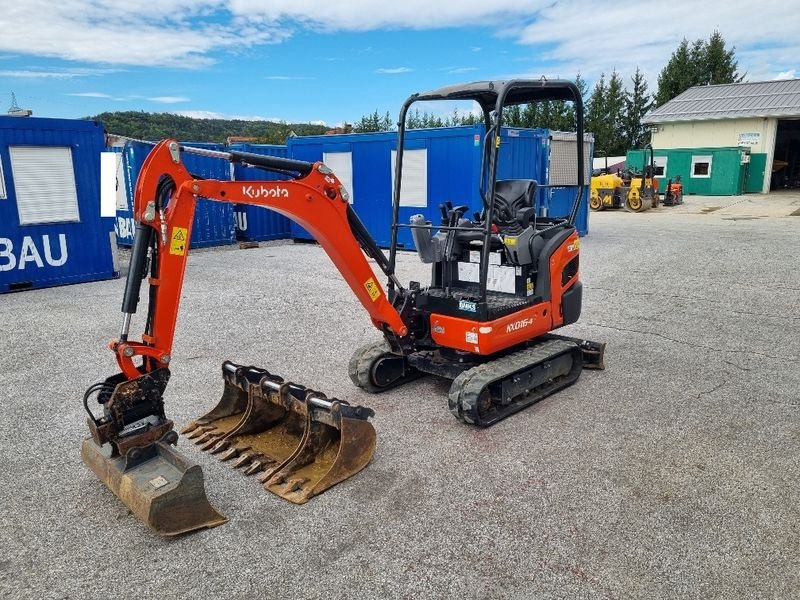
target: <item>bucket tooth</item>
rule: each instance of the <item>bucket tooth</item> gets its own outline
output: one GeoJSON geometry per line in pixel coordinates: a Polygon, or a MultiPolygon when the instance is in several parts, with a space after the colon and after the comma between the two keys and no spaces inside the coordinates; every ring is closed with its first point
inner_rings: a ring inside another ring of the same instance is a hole
{"type": "Polygon", "coordinates": [[[141,448],[125,457],[114,453],[109,444],[99,446],[90,438],[83,441],[81,452],[82,460],[113,493],[141,520],[159,534],[171,536],[224,524],[228,520],[213,508],[206,497],[202,472],[199,466],[189,461],[167,443],[160,441],[141,448]]]}
{"type": "Polygon", "coordinates": [[[202,436],[209,432],[214,430],[214,428],[210,426],[199,426],[194,429],[188,434],[187,433],[187,438],[193,440],[202,436]]]}
{"type": "Polygon", "coordinates": [[[201,451],[210,451],[217,446],[225,442],[223,441],[219,441],[218,436],[219,435],[215,435],[215,436],[209,439],[208,441],[201,445],[201,451]]]}
{"type": "Polygon", "coordinates": [[[209,442],[212,446],[223,433],[216,430],[212,428],[193,440],[196,445],[201,445],[203,450],[207,449],[207,447],[210,447],[209,442]]]}
{"type": "Polygon", "coordinates": [[[212,454],[217,454],[224,451],[229,448],[231,442],[225,438],[220,441],[216,442],[216,444],[208,450],[212,454]]]}
{"type": "Polygon", "coordinates": [[[182,428],[180,433],[186,435],[190,434],[192,432],[197,429],[200,425],[194,421],[192,421],[182,428]]]}
{"type": "Polygon", "coordinates": [[[232,465],[233,469],[238,469],[246,466],[250,464],[253,459],[259,455],[253,451],[249,451],[241,454],[238,458],[232,465]]]}
{"type": "Polygon", "coordinates": [[[275,464],[275,462],[270,460],[263,457],[253,460],[250,465],[244,470],[244,474],[247,476],[262,472],[270,466],[275,464]]]}
{"type": "Polygon", "coordinates": [[[241,453],[245,451],[249,450],[249,448],[241,448],[234,446],[225,451],[220,457],[221,461],[225,462],[237,457],[241,453]]]}

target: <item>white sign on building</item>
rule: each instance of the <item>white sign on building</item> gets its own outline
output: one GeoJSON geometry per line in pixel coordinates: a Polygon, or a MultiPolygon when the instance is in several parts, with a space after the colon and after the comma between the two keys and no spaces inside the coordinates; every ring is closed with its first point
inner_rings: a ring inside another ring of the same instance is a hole
{"type": "Polygon", "coordinates": [[[754,146],[760,144],[760,132],[743,132],[738,134],[738,146],[754,146]]]}

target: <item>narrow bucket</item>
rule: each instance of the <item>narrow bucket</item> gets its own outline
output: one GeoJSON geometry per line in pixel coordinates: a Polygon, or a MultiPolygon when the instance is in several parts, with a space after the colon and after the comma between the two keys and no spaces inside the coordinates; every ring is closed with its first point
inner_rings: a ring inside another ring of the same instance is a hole
{"type": "Polygon", "coordinates": [[[126,456],[115,455],[110,444],[98,445],[90,438],[83,440],[81,451],[82,460],[109,489],[141,520],[159,534],[171,536],[224,524],[228,520],[213,508],[206,497],[202,471],[199,466],[189,461],[170,445],[162,441],[129,451],[126,456]]]}
{"type": "Polygon", "coordinates": [[[266,370],[224,362],[223,367],[224,390],[221,400],[214,409],[187,425],[183,431],[206,451],[219,455],[223,461],[232,461],[233,468],[241,468],[246,475],[261,473],[260,479],[268,490],[294,503],[303,503],[363,469],[374,455],[376,440],[375,430],[368,420],[374,413],[369,409],[326,397],[322,394],[272,375],[266,370]]]}

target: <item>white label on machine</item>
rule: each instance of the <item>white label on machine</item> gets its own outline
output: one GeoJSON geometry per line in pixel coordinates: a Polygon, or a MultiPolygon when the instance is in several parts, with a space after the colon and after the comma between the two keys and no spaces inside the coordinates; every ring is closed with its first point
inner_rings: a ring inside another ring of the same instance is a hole
{"type": "Polygon", "coordinates": [[[465,341],[468,343],[477,344],[478,342],[478,336],[477,332],[471,331],[467,331],[465,335],[465,341]]]}
{"type": "MultiPolygon", "coordinates": [[[[489,265],[487,284],[487,289],[498,292],[511,293],[515,293],[515,271],[514,267],[508,267],[492,264],[489,265]]],[[[458,280],[476,283],[480,282],[480,265],[476,263],[472,263],[458,262],[458,280]]]]}
{"type": "MultiPolygon", "coordinates": [[[[499,252],[494,252],[489,254],[489,264],[500,265],[501,263],[501,256],[499,252]]],[[[481,257],[481,252],[477,251],[471,250],[469,254],[469,259],[470,263],[480,263],[481,257]]]]}
{"type": "Polygon", "coordinates": [[[149,481],[150,485],[155,489],[158,489],[168,484],[168,480],[161,476],[157,476],[157,477],[149,481]]]}

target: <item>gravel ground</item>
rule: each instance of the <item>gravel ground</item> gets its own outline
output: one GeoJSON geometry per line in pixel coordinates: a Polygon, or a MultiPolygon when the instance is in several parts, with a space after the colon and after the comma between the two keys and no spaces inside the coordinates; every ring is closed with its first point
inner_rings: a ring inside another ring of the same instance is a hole
{"type": "MultiPolygon", "coordinates": [[[[222,359],[264,366],[295,381],[375,409],[379,448],[370,467],[302,507],[288,504],[182,439],[179,448],[203,466],[209,498],[231,521],[222,527],[167,540],[150,533],[80,462],[79,447],[86,430],[80,399],[85,388],[115,371],[105,344],[118,330],[122,279],[0,296],[0,400],[6,411],[0,422],[0,597],[11,598],[254,598],[550,598],[797,597],[800,593],[798,491],[800,348],[798,217],[758,218],[718,209],[706,212],[680,207],[636,215],[609,212],[592,215],[591,232],[582,245],[582,276],[586,286],[582,320],[564,332],[608,343],[605,372],[586,371],[576,385],[489,429],[477,430],[456,421],[446,408],[447,383],[430,377],[376,397],[352,387],[346,365],[354,347],[380,338],[320,248],[308,245],[276,245],[255,249],[194,252],[190,258],[167,398],[167,413],[180,425],[214,404],[221,389],[219,370],[222,359]]],[[[401,279],[428,277],[414,254],[400,259],[401,279]]],[[[715,200],[706,206],[733,205],[737,199],[715,200]]]]}

